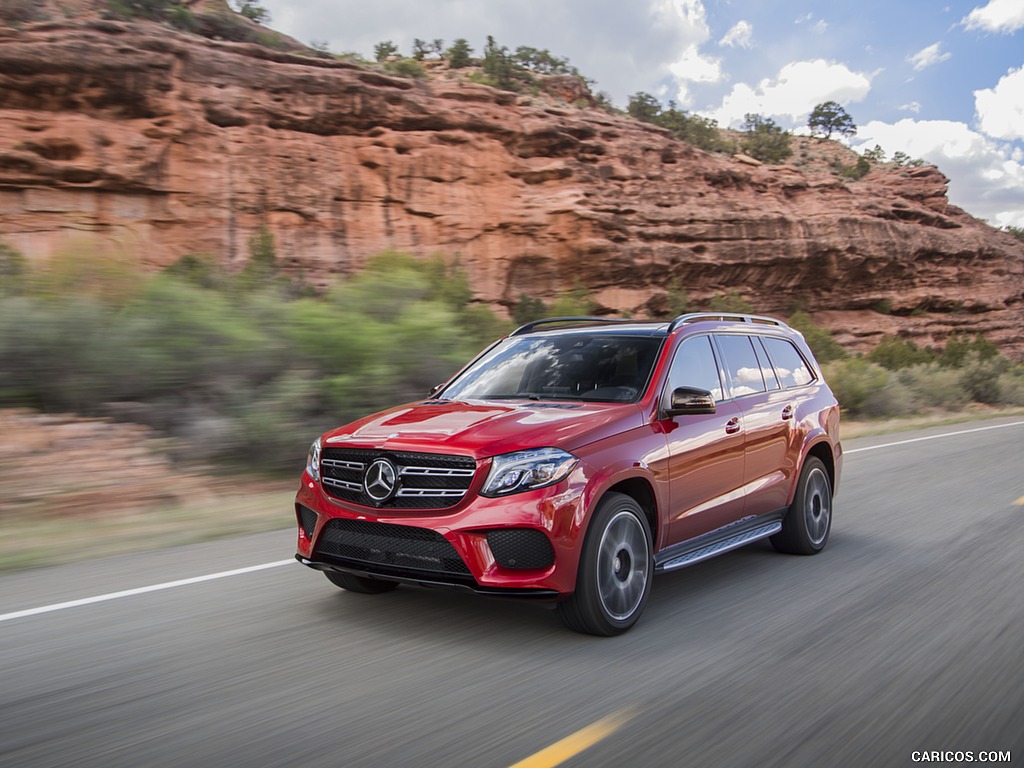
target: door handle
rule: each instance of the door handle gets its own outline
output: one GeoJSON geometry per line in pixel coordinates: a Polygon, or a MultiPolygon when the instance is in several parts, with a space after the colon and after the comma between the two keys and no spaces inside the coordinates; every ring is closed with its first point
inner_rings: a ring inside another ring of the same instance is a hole
{"type": "Polygon", "coordinates": [[[741,428],[740,421],[738,417],[734,417],[727,422],[725,426],[725,432],[728,434],[735,434],[739,432],[741,428]]]}
{"type": "Polygon", "coordinates": [[[782,412],[781,416],[783,420],[789,420],[793,418],[794,414],[794,410],[792,404],[785,406],[782,412]]]}

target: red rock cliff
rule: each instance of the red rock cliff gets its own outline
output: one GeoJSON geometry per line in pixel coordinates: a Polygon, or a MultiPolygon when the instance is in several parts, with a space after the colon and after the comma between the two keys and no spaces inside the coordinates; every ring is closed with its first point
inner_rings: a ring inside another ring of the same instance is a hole
{"type": "Polygon", "coordinates": [[[523,294],[548,299],[578,281],[592,290],[603,310],[644,314],[665,310],[667,286],[677,282],[697,305],[716,293],[737,290],[763,313],[784,313],[800,302],[853,348],[869,348],[881,333],[902,331],[925,343],[941,342],[951,330],[981,331],[1019,358],[1024,352],[1024,244],[947,204],[946,179],[936,168],[875,169],[858,182],[842,182],[829,171],[785,166],[754,167],[692,148],[657,128],[546,96],[523,97],[455,79],[454,73],[437,72],[429,82],[394,77],[349,63],[194,37],[153,25],[80,20],[0,31],[0,236],[34,260],[73,244],[91,239],[139,258],[148,268],[164,267],[187,253],[211,253],[239,266],[248,256],[247,239],[264,224],[272,231],[285,266],[325,283],[332,273],[348,273],[388,247],[418,254],[459,254],[480,300],[509,307],[523,294]]]}

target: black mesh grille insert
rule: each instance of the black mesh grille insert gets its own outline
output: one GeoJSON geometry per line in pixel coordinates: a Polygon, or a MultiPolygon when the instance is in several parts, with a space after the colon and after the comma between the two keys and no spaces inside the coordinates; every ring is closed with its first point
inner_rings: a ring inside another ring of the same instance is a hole
{"type": "Polygon", "coordinates": [[[297,505],[298,514],[301,526],[306,536],[311,539],[317,522],[317,516],[314,511],[302,505],[297,505]]]}
{"type": "Polygon", "coordinates": [[[531,529],[500,529],[487,532],[488,544],[497,562],[503,567],[513,569],[524,569],[547,568],[554,564],[554,551],[548,538],[541,530],[531,529]]]}
{"type": "Polygon", "coordinates": [[[352,563],[385,566],[384,571],[396,573],[414,571],[420,574],[470,576],[469,569],[450,543],[439,533],[423,528],[358,520],[337,519],[327,522],[316,544],[317,553],[352,563]]]}
{"type": "Polygon", "coordinates": [[[365,506],[400,509],[436,509],[454,506],[462,500],[473,481],[477,463],[472,457],[452,455],[360,449],[341,447],[324,447],[321,458],[321,483],[324,490],[333,497],[365,506]],[[397,486],[393,495],[381,502],[377,502],[367,495],[363,484],[366,473],[372,462],[379,458],[386,458],[393,464],[397,474],[397,486]]]}

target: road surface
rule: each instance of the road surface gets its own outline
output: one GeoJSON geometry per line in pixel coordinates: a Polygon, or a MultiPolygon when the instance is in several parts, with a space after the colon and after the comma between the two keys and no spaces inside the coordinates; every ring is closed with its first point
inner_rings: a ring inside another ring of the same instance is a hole
{"type": "Polygon", "coordinates": [[[6,768],[184,766],[420,767],[605,766],[900,766],[922,750],[1011,753],[1014,762],[1024,762],[1024,421],[1017,418],[845,441],[847,457],[830,545],[820,557],[779,556],[765,541],[657,579],[644,616],[629,634],[605,640],[565,631],[554,612],[532,605],[406,587],[378,597],[345,593],[295,562],[292,530],[0,576],[0,764],[6,768]]]}

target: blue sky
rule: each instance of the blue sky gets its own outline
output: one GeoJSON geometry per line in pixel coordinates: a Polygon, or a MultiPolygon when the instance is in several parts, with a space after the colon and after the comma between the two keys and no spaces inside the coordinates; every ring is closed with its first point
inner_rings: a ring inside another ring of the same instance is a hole
{"type": "Polygon", "coordinates": [[[390,39],[410,55],[413,39],[467,39],[479,54],[489,34],[511,49],[524,44],[565,57],[622,107],[630,94],[643,90],[727,126],[738,127],[747,111],[762,114],[787,129],[804,132],[810,109],[825,100],[841,102],[859,128],[848,144],[859,151],[880,145],[889,157],[897,151],[937,164],[950,179],[950,201],[996,226],[1024,226],[1024,0],[971,0],[944,2],[866,0],[845,4],[743,0],[373,0],[263,0],[273,27],[305,42],[325,41],[333,52],[354,51],[371,58],[375,43],[390,39]]]}

